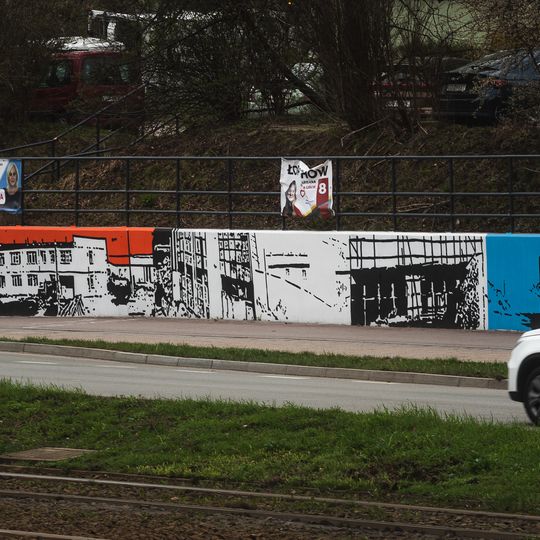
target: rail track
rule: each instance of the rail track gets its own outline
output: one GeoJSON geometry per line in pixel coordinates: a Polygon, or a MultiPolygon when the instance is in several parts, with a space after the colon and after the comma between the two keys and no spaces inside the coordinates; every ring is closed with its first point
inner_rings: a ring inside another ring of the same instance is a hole
{"type": "MultiPolygon", "coordinates": [[[[5,503],[14,507],[42,507],[46,516],[48,509],[62,507],[65,514],[81,513],[88,519],[88,508],[100,515],[121,515],[126,519],[141,515],[167,517],[173,520],[181,516],[182,524],[186,522],[185,516],[209,516],[225,524],[225,529],[234,523],[234,534],[238,533],[238,523],[248,520],[251,528],[258,524],[272,523],[272,530],[295,525],[294,534],[282,538],[336,537],[336,530],[353,538],[460,538],[509,539],[540,538],[540,516],[490,512],[466,509],[443,508],[295,494],[206,487],[171,479],[76,471],[77,477],[54,474],[51,470],[1,466],[0,471],[0,516],[5,503]]],[[[0,538],[53,538],[62,539],[129,538],[111,529],[111,533],[90,523],[81,523],[77,531],[48,527],[49,535],[13,526],[0,530],[0,538]],[[58,532],[76,533],[80,536],[53,535],[58,532]]],[[[155,538],[187,538],[190,536],[165,536],[155,538]]],[[[244,538],[240,533],[229,538],[244,538]]],[[[263,534],[262,538],[279,538],[263,534]]]]}

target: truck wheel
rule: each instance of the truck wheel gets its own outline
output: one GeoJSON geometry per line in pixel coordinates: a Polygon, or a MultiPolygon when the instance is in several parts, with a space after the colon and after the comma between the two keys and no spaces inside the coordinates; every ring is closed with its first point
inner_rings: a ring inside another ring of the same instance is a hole
{"type": "Polygon", "coordinates": [[[532,371],[527,380],[524,397],[524,405],[527,415],[533,424],[537,425],[540,421],[540,368],[537,368],[532,371]]]}

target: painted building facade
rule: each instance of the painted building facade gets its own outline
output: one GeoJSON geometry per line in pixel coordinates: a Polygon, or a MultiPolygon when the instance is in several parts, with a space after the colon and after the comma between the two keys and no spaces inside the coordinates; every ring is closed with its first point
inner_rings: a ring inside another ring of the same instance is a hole
{"type": "Polygon", "coordinates": [[[504,329],[525,330],[540,326],[540,236],[526,235],[237,231],[131,228],[72,228],[6,227],[0,229],[0,314],[39,316],[155,316],[386,326],[413,326],[473,329],[504,329]],[[517,263],[520,269],[519,277],[515,270],[517,263]]]}

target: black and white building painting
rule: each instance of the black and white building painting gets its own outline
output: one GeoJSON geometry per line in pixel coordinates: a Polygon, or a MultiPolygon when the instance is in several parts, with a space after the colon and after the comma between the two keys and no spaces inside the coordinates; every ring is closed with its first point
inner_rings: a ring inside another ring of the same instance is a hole
{"type": "Polygon", "coordinates": [[[485,237],[481,235],[390,233],[371,233],[272,231],[235,231],[164,229],[146,229],[147,246],[131,239],[128,230],[110,233],[102,238],[96,233],[92,236],[58,234],[58,241],[30,241],[24,243],[8,238],[5,228],[0,234],[0,314],[67,316],[155,316],[338,324],[428,326],[480,329],[487,327],[486,304],[485,237]]]}
{"type": "Polygon", "coordinates": [[[227,232],[218,234],[217,238],[219,254],[219,268],[221,288],[221,298],[222,318],[229,319],[254,320],[256,316],[255,310],[251,247],[251,236],[249,232],[227,232]]]}
{"type": "Polygon", "coordinates": [[[340,233],[290,232],[274,233],[266,231],[254,233],[252,243],[252,258],[257,314],[257,319],[275,321],[344,324],[350,324],[350,281],[347,272],[349,268],[348,256],[348,235],[340,233]]]}
{"type": "Polygon", "coordinates": [[[85,238],[75,237],[72,242],[17,244],[0,245],[0,315],[40,315],[63,316],[108,315],[105,308],[109,294],[107,290],[108,273],[105,241],[85,238]]]}
{"type": "Polygon", "coordinates": [[[361,325],[430,326],[473,329],[484,328],[486,320],[486,308],[484,239],[480,236],[454,235],[447,234],[443,235],[379,235],[350,236],[349,250],[351,285],[351,323],[361,325]]]}

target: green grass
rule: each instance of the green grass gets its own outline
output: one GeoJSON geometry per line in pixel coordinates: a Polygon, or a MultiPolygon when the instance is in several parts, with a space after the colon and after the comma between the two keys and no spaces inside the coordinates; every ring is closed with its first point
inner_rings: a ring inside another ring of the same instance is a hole
{"type": "Polygon", "coordinates": [[[313,366],[411,372],[493,378],[501,380],[507,377],[506,364],[493,362],[475,362],[461,361],[455,358],[443,359],[413,359],[397,357],[350,356],[335,354],[317,354],[308,352],[296,353],[256,349],[203,347],[181,344],[160,343],[156,344],[119,342],[109,342],[101,340],[86,340],[52,339],[40,337],[29,337],[18,340],[0,337],[0,341],[16,341],[86,347],[171,356],[204,358],[313,366]]]}
{"type": "Polygon", "coordinates": [[[540,493],[534,488],[540,481],[538,454],[540,430],[521,424],[500,424],[453,416],[443,417],[430,410],[406,409],[360,414],[337,410],[313,410],[296,406],[272,407],[245,402],[178,400],[148,400],[130,397],[104,398],[47,387],[26,386],[0,380],[0,452],[17,451],[43,446],[63,446],[96,450],[69,462],[52,463],[53,467],[129,472],[185,477],[215,485],[240,485],[287,491],[292,490],[339,494],[346,497],[372,497],[376,499],[484,508],[501,511],[537,512],[540,504],[540,493]]]}

